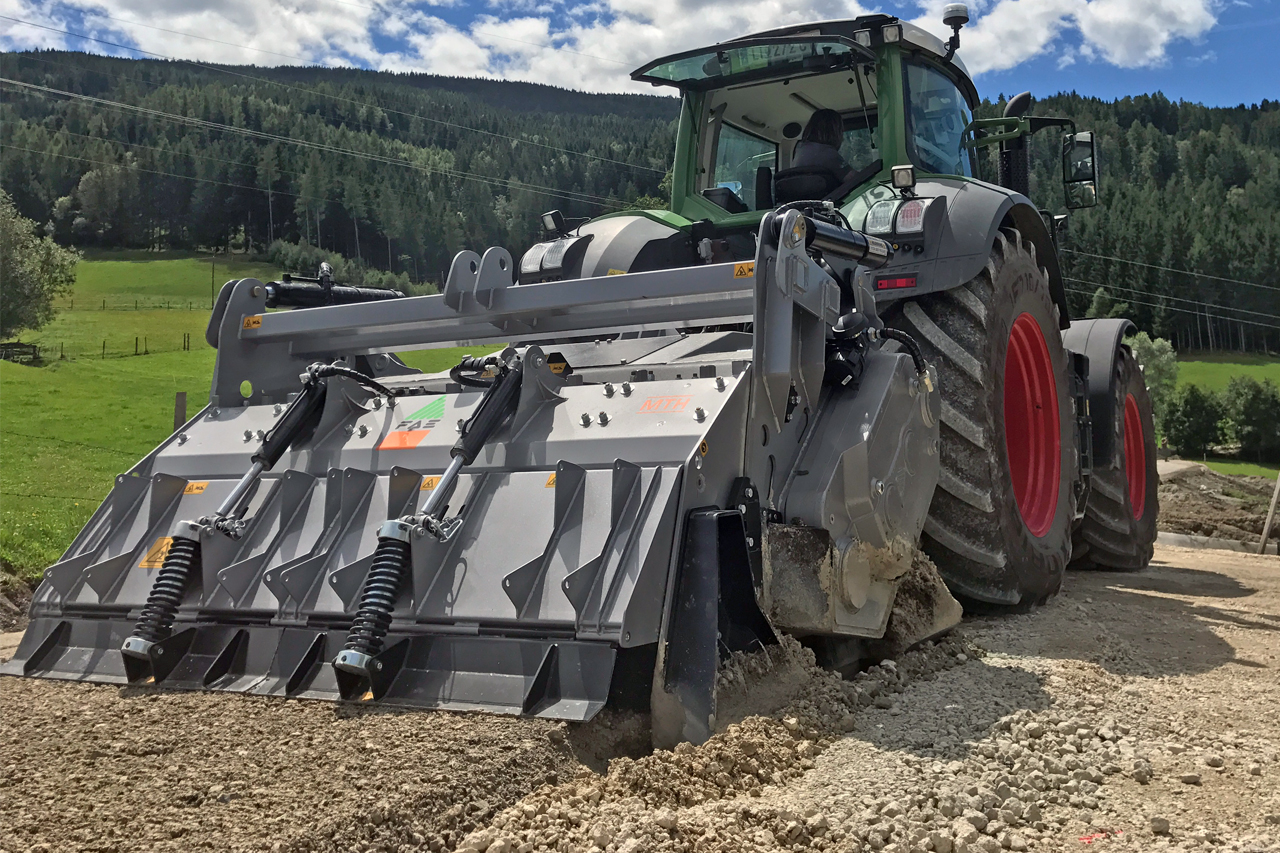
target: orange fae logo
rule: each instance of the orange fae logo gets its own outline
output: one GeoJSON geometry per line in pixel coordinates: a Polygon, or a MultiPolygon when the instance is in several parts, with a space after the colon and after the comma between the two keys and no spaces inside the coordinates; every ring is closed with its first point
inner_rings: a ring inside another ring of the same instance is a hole
{"type": "Polygon", "coordinates": [[[691,394],[683,396],[658,396],[645,398],[639,413],[672,413],[684,411],[692,398],[691,394]]]}

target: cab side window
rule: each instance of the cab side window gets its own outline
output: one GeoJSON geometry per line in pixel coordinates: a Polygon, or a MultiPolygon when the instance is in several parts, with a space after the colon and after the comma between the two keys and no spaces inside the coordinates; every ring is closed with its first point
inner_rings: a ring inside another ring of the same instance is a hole
{"type": "Polygon", "coordinates": [[[905,64],[907,96],[907,138],[909,153],[914,163],[925,172],[973,177],[972,151],[964,146],[965,130],[971,118],[966,101],[957,86],[945,75],[932,67],[908,60],[905,64]]]}
{"type": "Polygon", "coordinates": [[[756,172],[759,167],[765,166],[776,172],[778,146],[774,143],[741,130],[725,122],[720,129],[714,164],[714,170],[709,189],[704,195],[724,207],[716,197],[724,194],[711,192],[718,188],[728,189],[748,210],[756,210],[755,186],[756,172]]]}

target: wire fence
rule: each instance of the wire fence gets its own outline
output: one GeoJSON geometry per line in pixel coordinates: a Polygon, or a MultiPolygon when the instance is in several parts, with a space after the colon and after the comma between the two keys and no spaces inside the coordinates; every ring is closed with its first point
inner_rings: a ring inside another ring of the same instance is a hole
{"type": "Polygon", "coordinates": [[[71,312],[94,311],[142,311],[165,310],[202,311],[207,312],[213,307],[208,304],[209,300],[198,297],[148,296],[133,296],[125,294],[117,294],[105,297],[81,298],[71,298],[58,301],[55,305],[58,309],[71,312]]]}
{"type": "Polygon", "coordinates": [[[190,351],[203,341],[203,337],[187,332],[162,332],[142,335],[115,335],[92,341],[79,338],[71,342],[43,340],[31,343],[31,350],[35,358],[9,359],[36,365],[63,360],[97,359],[101,360],[140,357],[175,352],[190,351]]]}

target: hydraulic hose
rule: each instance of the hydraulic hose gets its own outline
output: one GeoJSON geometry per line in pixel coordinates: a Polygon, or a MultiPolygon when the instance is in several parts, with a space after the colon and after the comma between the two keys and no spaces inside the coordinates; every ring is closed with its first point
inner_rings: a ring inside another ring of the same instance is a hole
{"type": "Polygon", "coordinates": [[[927,370],[928,365],[924,358],[923,353],[917,342],[907,333],[898,329],[888,327],[877,330],[877,337],[893,340],[900,343],[906,348],[912,359],[917,373],[924,385],[926,390],[933,391],[933,383],[927,370]]]}
{"type": "Polygon", "coordinates": [[[498,363],[499,359],[493,356],[479,358],[467,356],[457,365],[450,369],[450,376],[451,380],[465,387],[482,388],[487,388],[493,385],[496,375],[484,378],[483,373],[492,370],[498,363]]]}

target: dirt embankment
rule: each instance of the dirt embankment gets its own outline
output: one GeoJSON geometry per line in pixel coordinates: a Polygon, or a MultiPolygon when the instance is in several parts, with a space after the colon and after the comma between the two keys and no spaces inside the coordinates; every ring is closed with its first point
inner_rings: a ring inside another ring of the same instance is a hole
{"type": "Polygon", "coordinates": [[[29,584],[10,575],[0,572],[0,633],[18,631],[25,629],[32,590],[29,584]]]}
{"type": "Polygon", "coordinates": [[[176,695],[0,678],[0,850],[298,850],[641,853],[775,851],[994,853],[1004,850],[1181,850],[1280,851],[1280,558],[1159,547],[1152,568],[1139,574],[1075,573],[1050,604],[1022,616],[969,620],[955,636],[901,655],[846,682],[814,667],[809,654],[793,642],[735,659],[721,678],[724,716],[763,712],[730,724],[705,745],[597,762],[601,754],[643,740],[642,719],[610,713],[585,726],[437,713],[351,713],[330,705],[219,695],[176,695]]]}
{"type": "Polygon", "coordinates": [[[1220,474],[1201,464],[1193,463],[1187,467],[1162,475],[1159,490],[1159,529],[1170,532],[1258,543],[1275,484],[1275,479],[1255,476],[1229,476],[1220,474]]]}

